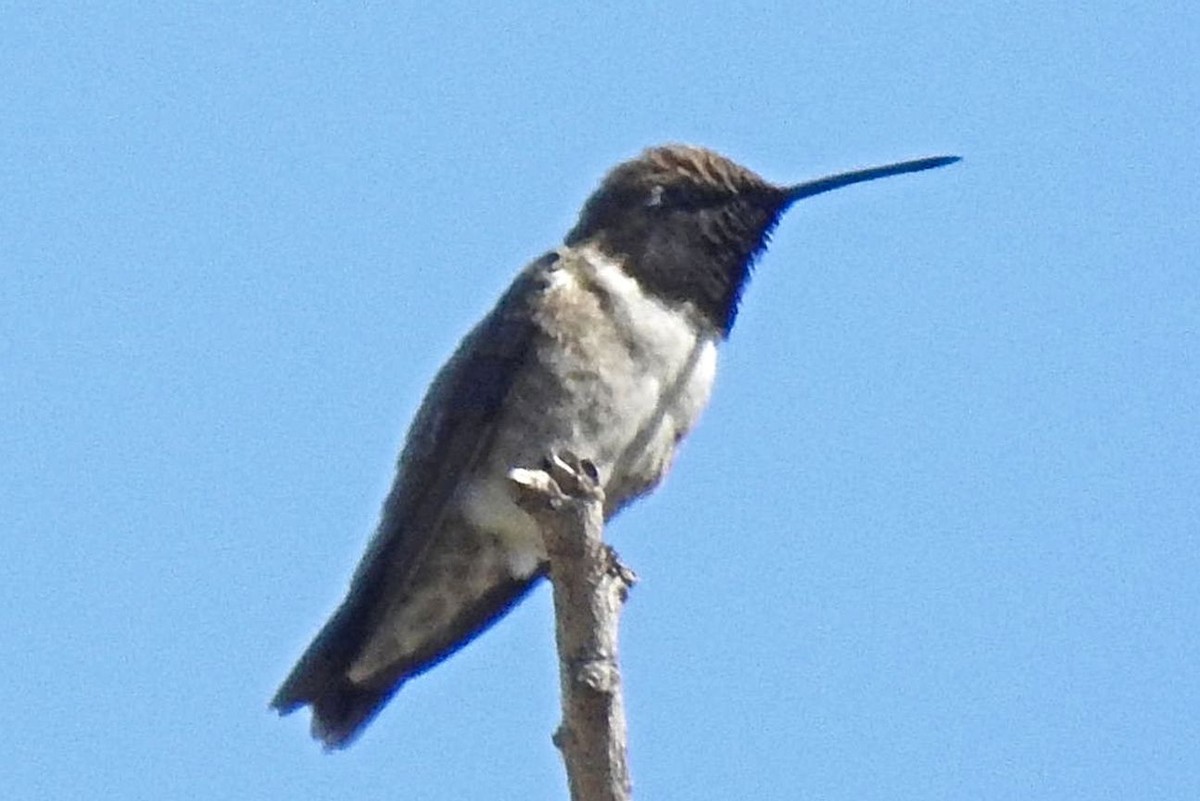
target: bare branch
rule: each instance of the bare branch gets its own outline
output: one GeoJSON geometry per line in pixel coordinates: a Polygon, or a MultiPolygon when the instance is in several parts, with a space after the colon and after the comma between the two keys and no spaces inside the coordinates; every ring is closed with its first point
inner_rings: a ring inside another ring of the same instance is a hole
{"type": "Polygon", "coordinates": [[[618,660],[618,623],[621,606],[636,577],[620,563],[614,551],[603,542],[603,496],[593,464],[568,453],[548,455],[546,470],[513,469],[509,474],[518,504],[537,519],[545,542],[553,586],[563,719],[553,739],[563,754],[572,801],[628,801],[632,796],[627,761],[627,733],[618,660]]]}

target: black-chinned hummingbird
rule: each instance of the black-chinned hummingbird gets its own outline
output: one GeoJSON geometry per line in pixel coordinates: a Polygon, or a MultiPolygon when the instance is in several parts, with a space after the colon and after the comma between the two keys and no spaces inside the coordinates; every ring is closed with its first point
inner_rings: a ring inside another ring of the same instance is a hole
{"type": "Polygon", "coordinates": [[[952,164],[958,157],[939,156],[852,171],[790,186],[775,185],[711,150],[675,144],[651,149],[611,170],[587,202],[564,243],[522,270],[491,312],[468,334],[431,384],[409,431],[377,530],[352,578],[346,598],[299,660],[271,703],[282,714],[310,704],[313,734],[330,749],[348,745],[404,683],[458,650],[512,608],[547,571],[540,530],[511,498],[506,475],[514,467],[537,467],[550,452],[571,452],[594,463],[604,492],[606,519],[657,486],[708,401],[715,374],[717,346],[731,331],[750,270],[784,211],[797,200],[854,183],[952,164]]]}

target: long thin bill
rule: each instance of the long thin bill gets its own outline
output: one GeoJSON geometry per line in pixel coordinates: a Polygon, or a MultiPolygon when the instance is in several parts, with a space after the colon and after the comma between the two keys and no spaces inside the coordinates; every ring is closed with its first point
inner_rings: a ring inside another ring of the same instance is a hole
{"type": "Polygon", "coordinates": [[[961,160],[958,156],[935,156],[837,174],[794,185],[786,189],[788,203],[794,201],[857,183],[900,174],[920,171],[949,165],[961,160]]]}

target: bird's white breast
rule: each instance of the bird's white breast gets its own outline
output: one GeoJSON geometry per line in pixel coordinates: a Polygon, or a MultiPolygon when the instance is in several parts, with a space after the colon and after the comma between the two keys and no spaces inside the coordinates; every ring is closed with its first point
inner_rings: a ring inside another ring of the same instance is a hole
{"type": "Polygon", "coordinates": [[[550,274],[544,301],[556,338],[553,350],[540,354],[538,362],[523,379],[528,388],[524,401],[520,383],[487,469],[470,482],[461,496],[463,513],[474,524],[494,533],[505,545],[513,575],[529,576],[545,558],[540,534],[532,519],[512,502],[505,478],[508,468],[537,466],[548,448],[566,448],[596,463],[612,512],[654,486],[669,466],[677,443],[692,427],[709,399],[716,371],[716,334],[704,332],[686,315],[650,295],[618,263],[591,249],[567,253],[550,274]],[[532,409],[534,397],[547,405],[532,409]]]}

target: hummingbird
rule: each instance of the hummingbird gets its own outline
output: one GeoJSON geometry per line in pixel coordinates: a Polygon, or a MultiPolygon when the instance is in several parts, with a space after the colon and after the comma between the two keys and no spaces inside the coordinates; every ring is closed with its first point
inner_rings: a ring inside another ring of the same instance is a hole
{"type": "Polygon", "coordinates": [[[593,463],[603,490],[605,520],[658,486],[708,401],[716,372],[718,346],[731,332],[748,278],[782,215],[795,201],[852,184],[949,165],[959,157],[935,156],[846,172],[791,185],[776,185],[712,150],[682,144],[654,147],[612,169],[587,201],[563,243],[522,269],[491,311],[467,334],[430,386],[408,432],[377,528],[352,578],[345,598],[300,658],[270,704],[283,715],[310,705],[313,735],[330,751],[350,744],[406,682],[436,665],[479,635],[519,602],[547,572],[547,559],[538,526],[511,498],[507,476],[512,467],[537,467],[549,453],[570,452],[593,463]]]}

